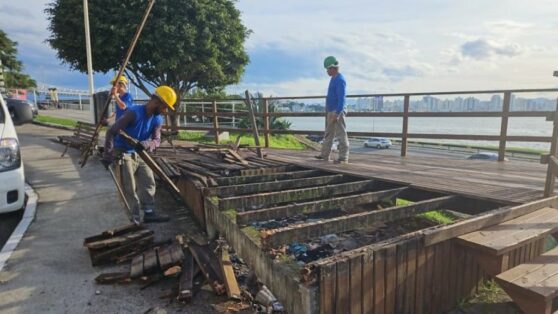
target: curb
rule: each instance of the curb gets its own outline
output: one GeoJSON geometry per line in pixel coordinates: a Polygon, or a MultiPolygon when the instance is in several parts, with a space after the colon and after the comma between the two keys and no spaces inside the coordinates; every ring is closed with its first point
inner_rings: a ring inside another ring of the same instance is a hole
{"type": "Polygon", "coordinates": [[[23,237],[26,231],[34,219],[35,219],[38,196],[35,192],[31,186],[26,183],[25,187],[25,191],[28,198],[22,219],[14,230],[4,246],[0,252],[0,271],[2,271],[8,260],[12,254],[23,237]]]}

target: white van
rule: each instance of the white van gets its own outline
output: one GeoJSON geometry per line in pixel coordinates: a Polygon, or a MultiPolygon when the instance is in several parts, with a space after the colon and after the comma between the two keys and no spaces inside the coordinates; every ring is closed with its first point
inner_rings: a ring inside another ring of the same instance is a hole
{"type": "Polygon", "coordinates": [[[23,124],[31,121],[33,117],[32,108],[28,105],[12,106],[9,108],[0,94],[0,213],[12,212],[23,208],[24,200],[25,199],[24,188],[25,181],[23,164],[21,159],[20,148],[14,124],[23,124]]]}

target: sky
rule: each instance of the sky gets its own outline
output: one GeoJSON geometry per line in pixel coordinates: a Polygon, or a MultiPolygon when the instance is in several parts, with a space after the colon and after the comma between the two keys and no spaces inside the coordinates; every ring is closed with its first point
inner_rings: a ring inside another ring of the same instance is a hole
{"type": "MultiPolygon", "coordinates": [[[[328,78],[323,67],[323,59],[332,54],[340,61],[340,70],[347,79],[347,94],[451,91],[558,87],[558,79],[552,76],[553,71],[558,69],[558,0],[515,1],[511,0],[478,0],[458,1],[446,0],[412,1],[408,0],[390,1],[362,0],[341,1],[319,0],[238,0],[236,4],[244,24],[252,33],[244,45],[251,60],[240,83],[227,89],[237,94],[247,89],[275,96],[321,95],[326,93],[328,78]]],[[[39,82],[62,87],[87,89],[87,77],[82,73],[71,71],[56,58],[56,53],[45,41],[49,36],[47,19],[43,11],[48,1],[32,0],[0,0],[0,28],[7,32],[9,37],[19,43],[19,57],[25,65],[25,71],[39,82]]],[[[95,88],[107,86],[109,75],[95,74],[95,88]]]]}

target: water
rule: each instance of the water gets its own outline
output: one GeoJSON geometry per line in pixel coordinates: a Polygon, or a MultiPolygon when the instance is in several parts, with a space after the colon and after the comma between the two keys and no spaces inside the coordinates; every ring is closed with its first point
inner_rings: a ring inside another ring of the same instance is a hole
{"type": "MultiPolygon", "coordinates": [[[[501,119],[496,117],[476,118],[459,117],[455,118],[435,118],[409,117],[409,133],[455,134],[494,135],[499,135],[501,119]]],[[[402,118],[396,117],[352,117],[348,116],[347,121],[348,131],[363,132],[375,132],[402,133],[402,118]]],[[[552,122],[547,122],[544,117],[511,117],[508,121],[508,135],[525,136],[552,136],[552,122]]],[[[309,130],[320,131],[324,129],[324,119],[316,117],[285,117],[292,123],[291,130],[309,130]]],[[[477,141],[412,139],[426,142],[453,143],[477,145],[498,145],[497,141],[477,141]]],[[[549,150],[551,143],[515,142],[508,142],[507,147],[522,147],[549,150]]]]}

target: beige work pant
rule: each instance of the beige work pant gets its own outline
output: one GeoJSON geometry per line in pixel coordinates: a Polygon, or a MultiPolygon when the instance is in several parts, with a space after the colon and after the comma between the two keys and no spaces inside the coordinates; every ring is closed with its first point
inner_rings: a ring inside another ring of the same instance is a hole
{"type": "Polygon", "coordinates": [[[334,138],[338,138],[339,142],[338,148],[339,152],[338,160],[344,161],[348,161],[349,157],[349,143],[346,128],[345,116],[345,112],[341,113],[336,121],[331,122],[331,117],[336,114],[333,112],[328,112],[326,116],[326,127],[322,146],[321,155],[324,159],[328,160],[331,153],[332,146],[334,138]]]}
{"type": "Polygon", "coordinates": [[[127,200],[133,212],[132,214],[139,216],[140,209],[150,209],[154,210],[155,201],[156,185],[152,171],[137,153],[132,153],[134,154],[124,153],[120,162],[120,168],[122,187],[127,200]]]}

